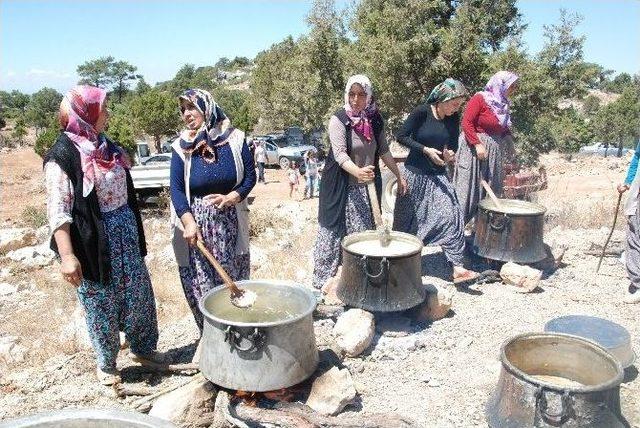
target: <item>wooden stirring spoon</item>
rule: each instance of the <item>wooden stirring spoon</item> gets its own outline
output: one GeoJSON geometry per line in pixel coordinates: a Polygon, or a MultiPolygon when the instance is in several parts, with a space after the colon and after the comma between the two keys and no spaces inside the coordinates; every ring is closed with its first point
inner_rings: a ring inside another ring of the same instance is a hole
{"type": "Polygon", "coordinates": [[[198,240],[196,244],[198,248],[211,264],[220,276],[225,284],[230,290],[231,303],[238,308],[247,308],[253,306],[258,296],[253,291],[239,288],[216,259],[207,249],[202,241],[198,240]]]}
{"type": "Polygon", "coordinates": [[[486,181],[482,178],[481,183],[481,184],[493,202],[500,211],[504,211],[502,204],[486,181]]]}

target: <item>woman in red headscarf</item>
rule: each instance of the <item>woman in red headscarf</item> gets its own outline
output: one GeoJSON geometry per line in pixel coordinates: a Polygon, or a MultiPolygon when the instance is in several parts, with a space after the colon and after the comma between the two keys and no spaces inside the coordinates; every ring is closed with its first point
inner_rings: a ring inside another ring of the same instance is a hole
{"type": "Polygon", "coordinates": [[[119,381],[116,359],[120,346],[119,331],[124,331],[131,347],[132,359],[143,364],[151,360],[157,362],[162,358],[155,352],[158,338],[157,318],[153,292],[148,272],[143,259],[146,249],[142,224],[129,171],[130,166],[124,151],[103,134],[107,122],[106,91],[92,86],[77,86],[67,93],[61,103],[59,116],[62,132],[44,158],[47,192],[48,219],[51,233],[51,247],[60,257],[62,278],[77,288],[78,297],[85,311],[89,335],[97,356],[97,375],[102,384],[111,384],[119,381]]]}

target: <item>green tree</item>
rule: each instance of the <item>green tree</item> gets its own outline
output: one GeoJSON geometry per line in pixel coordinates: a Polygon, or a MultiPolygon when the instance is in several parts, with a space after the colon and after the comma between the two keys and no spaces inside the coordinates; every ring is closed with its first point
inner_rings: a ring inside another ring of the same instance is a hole
{"type": "Polygon", "coordinates": [[[137,85],[136,86],[136,94],[140,95],[151,89],[151,86],[141,77],[138,81],[137,85]]]}
{"type": "Polygon", "coordinates": [[[25,137],[27,135],[27,131],[24,118],[21,115],[16,121],[13,132],[12,133],[12,137],[16,139],[16,141],[20,144],[22,144],[24,140],[24,135],[25,137]]]}
{"type": "Polygon", "coordinates": [[[633,80],[631,75],[627,73],[621,73],[617,75],[611,80],[607,81],[603,83],[603,88],[608,91],[616,93],[622,93],[624,89],[628,87],[633,85],[633,80]]]}
{"type": "Polygon", "coordinates": [[[86,62],[78,66],[76,70],[81,79],[79,83],[82,84],[87,84],[105,89],[109,87],[113,81],[111,70],[115,60],[111,55],[86,62]]]}
{"type": "Polygon", "coordinates": [[[593,95],[588,95],[583,102],[583,110],[585,114],[589,117],[594,116],[598,111],[600,107],[600,99],[593,95]]]}
{"type": "Polygon", "coordinates": [[[248,133],[252,131],[257,121],[257,120],[250,96],[246,91],[236,90],[231,90],[219,87],[214,90],[212,95],[216,101],[223,109],[232,122],[233,126],[248,133]]]}
{"type": "Polygon", "coordinates": [[[49,149],[54,144],[60,133],[60,129],[57,118],[53,117],[47,125],[44,131],[37,136],[36,141],[34,146],[34,150],[39,156],[43,157],[49,149]]]}
{"type": "Polygon", "coordinates": [[[594,125],[595,133],[598,138],[611,145],[618,147],[618,156],[621,156],[623,147],[625,142],[633,144],[639,137],[640,131],[640,88],[627,87],[616,101],[608,104],[600,109],[597,115],[594,119],[594,125]]]}
{"type": "Polygon", "coordinates": [[[167,135],[175,133],[179,129],[180,120],[178,112],[178,104],[176,98],[171,94],[154,88],[135,98],[131,102],[131,112],[136,124],[147,134],[153,136],[157,153],[161,151],[161,137],[167,135]]]}
{"type": "Polygon", "coordinates": [[[130,103],[113,103],[110,107],[111,113],[106,131],[107,135],[127,151],[133,160],[136,147],[136,138],[139,137],[135,121],[132,114],[130,103]]]}
{"type": "Polygon", "coordinates": [[[41,131],[50,125],[57,115],[62,98],[62,94],[54,89],[45,87],[32,95],[31,100],[27,108],[26,115],[27,122],[36,128],[36,136],[38,136],[41,131]]]}
{"type": "Polygon", "coordinates": [[[552,132],[554,136],[556,148],[563,153],[575,153],[582,147],[590,143],[593,139],[593,133],[591,128],[586,122],[584,118],[573,108],[569,108],[562,111],[554,121],[552,128],[552,132]]]}
{"type": "Polygon", "coordinates": [[[143,76],[135,74],[138,68],[124,61],[116,61],[111,64],[109,71],[109,75],[114,85],[114,91],[118,98],[118,102],[122,102],[122,97],[128,89],[128,82],[134,80],[141,78],[143,76]]]}

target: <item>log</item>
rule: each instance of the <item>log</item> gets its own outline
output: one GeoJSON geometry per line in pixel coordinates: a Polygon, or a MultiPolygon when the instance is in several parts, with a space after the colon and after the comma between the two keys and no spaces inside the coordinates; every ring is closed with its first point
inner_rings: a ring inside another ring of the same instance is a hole
{"type": "Polygon", "coordinates": [[[188,384],[188,383],[197,381],[203,378],[203,374],[199,374],[184,382],[164,388],[157,392],[132,402],[131,405],[134,409],[145,413],[149,411],[151,407],[151,402],[160,396],[179,388],[188,384]]]}
{"type": "Polygon", "coordinates": [[[115,383],[113,387],[117,396],[120,398],[124,398],[128,396],[145,396],[153,394],[153,390],[151,388],[143,386],[132,385],[121,383],[115,383]]]}
{"type": "Polygon", "coordinates": [[[220,391],[216,400],[216,411],[220,417],[216,417],[216,423],[211,427],[220,428],[231,426],[243,428],[249,428],[261,426],[268,426],[276,428],[383,428],[391,427],[410,428],[419,426],[407,418],[393,413],[387,414],[369,414],[343,415],[339,417],[322,415],[313,411],[307,406],[297,403],[279,402],[271,409],[250,406],[243,402],[234,400],[224,391],[220,391]],[[222,421],[226,421],[226,426],[222,421]]]}
{"type": "Polygon", "coordinates": [[[156,363],[149,361],[137,367],[140,370],[145,370],[153,372],[172,373],[180,373],[189,375],[193,375],[199,372],[199,366],[197,363],[193,363],[165,364],[156,363]]]}

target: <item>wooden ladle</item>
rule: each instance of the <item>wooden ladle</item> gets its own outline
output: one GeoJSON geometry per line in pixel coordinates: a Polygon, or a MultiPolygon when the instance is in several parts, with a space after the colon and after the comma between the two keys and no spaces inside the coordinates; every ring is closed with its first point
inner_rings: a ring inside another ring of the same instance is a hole
{"type": "Polygon", "coordinates": [[[221,265],[216,259],[207,249],[202,241],[198,240],[196,244],[198,248],[205,257],[211,264],[220,276],[225,284],[230,290],[231,303],[238,308],[247,308],[253,306],[257,298],[256,293],[250,290],[242,289],[237,286],[221,265]]]}
{"type": "Polygon", "coordinates": [[[495,194],[492,190],[488,183],[483,179],[482,178],[481,183],[481,184],[495,205],[499,210],[504,211],[502,204],[495,194]]]}

